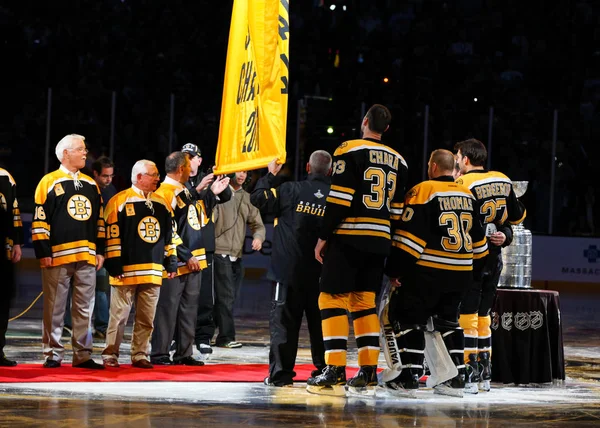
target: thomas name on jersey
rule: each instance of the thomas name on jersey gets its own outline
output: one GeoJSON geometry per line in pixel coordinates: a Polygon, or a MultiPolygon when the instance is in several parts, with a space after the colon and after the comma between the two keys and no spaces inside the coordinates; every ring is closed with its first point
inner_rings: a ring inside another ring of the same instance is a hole
{"type": "Polygon", "coordinates": [[[439,203],[441,211],[460,210],[473,211],[472,199],[468,197],[456,196],[452,196],[450,197],[439,197],[439,203]]]}

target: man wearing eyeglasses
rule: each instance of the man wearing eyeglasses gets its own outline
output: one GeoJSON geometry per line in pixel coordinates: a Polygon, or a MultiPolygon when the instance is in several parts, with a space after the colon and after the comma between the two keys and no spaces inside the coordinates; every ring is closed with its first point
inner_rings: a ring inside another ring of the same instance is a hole
{"type": "Polygon", "coordinates": [[[73,366],[78,368],[101,369],[105,368],[91,359],[92,349],[92,337],[89,330],[95,298],[96,272],[102,268],[104,260],[105,230],[100,190],[94,180],[79,171],[85,166],[87,151],[83,135],[71,134],[61,139],[55,149],[56,155],[61,164],[59,169],[43,176],[35,191],[35,211],[32,226],[32,238],[36,256],[40,260],[44,296],[43,309],[43,350],[45,357],[44,368],[59,368],[64,356],[64,347],[61,342],[65,308],[71,280],[73,284],[72,307],[72,332],[73,366]]]}

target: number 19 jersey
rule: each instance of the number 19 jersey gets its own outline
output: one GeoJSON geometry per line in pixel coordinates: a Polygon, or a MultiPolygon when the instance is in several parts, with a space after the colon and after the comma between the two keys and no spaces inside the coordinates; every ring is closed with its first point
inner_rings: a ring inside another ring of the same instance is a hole
{"type": "Polygon", "coordinates": [[[392,223],[399,221],[402,215],[403,201],[408,173],[408,168],[404,159],[398,152],[374,139],[361,139],[343,142],[334,152],[333,161],[332,182],[329,195],[326,200],[327,204],[320,238],[325,240],[334,236],[342,242],[362,251],[378,254],[386,255],[390,252],[392,223]]]}

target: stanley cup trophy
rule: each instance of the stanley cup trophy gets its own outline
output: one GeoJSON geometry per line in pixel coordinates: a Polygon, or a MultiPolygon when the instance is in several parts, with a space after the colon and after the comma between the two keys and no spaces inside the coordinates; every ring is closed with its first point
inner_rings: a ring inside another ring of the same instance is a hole
{"type": "MultiPolygon", "coordinates": [[[[521,224],[512,227],[513,231],[513,242],[502,250],[502,260],[504,266],[500,277],[498,286],[505,288],[531,288],[532,260],[532,233],[521,224]]],[[[518,199],[527,191],[528,181],[514,181],[512,185],[518,199]]]]}

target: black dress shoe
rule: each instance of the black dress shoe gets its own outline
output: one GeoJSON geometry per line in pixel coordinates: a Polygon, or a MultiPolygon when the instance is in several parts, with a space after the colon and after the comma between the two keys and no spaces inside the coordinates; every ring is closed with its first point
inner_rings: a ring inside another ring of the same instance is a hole
{"type": "Polygon", "coordinates": [[[203,366],[205,362],[196,360],[192,357],[190,355],[179,360],[177,360],[173,363],[176,365],[197,366],[203,366]]]}
{"type": "Polygon", "coordinates": [[[173,361],[168,357],[166,356],[162,356],[164,357],[152,358],[151,359],[151,363],[157,365],[173,365],[173,361]]]}
{"type": "Polygon", "coordinates": [[[17,365],[17,362],[12,360],[7,359],[6,356],[2,356],[0,359],[0,366],[5,367],[13,367],[17,365]]]}
{"type": "Polygon", "coordinates": [[[96,362],[91,359],[89,359],[82,363],[75,365],[72,366],[75,368],[82,368],[98,370],[103,370],[105,369],[104,365],[96,363],[96,362]]]}
{"type": "Polygon", "coordinates": [[[44,368],[59,368],[61,365],[62,364],[58,361],[50,359],[49,359],[45,361],[43,365],[44,368]]]}

